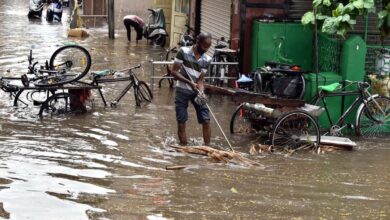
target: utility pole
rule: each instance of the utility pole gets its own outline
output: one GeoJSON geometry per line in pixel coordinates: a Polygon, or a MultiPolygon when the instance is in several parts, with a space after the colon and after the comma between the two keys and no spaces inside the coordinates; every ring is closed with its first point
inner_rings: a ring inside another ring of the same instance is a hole
{"type": "Polygon", "coordinates": [[[109,37],[110,39],[114,39],[115,37],[115,13],[114,0],[108,0],[108,19],[109,37]]]}

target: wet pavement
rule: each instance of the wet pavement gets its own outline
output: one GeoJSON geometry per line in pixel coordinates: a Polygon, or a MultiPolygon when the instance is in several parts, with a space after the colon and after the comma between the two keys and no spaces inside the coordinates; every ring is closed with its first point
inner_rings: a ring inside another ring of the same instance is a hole
{"type": "MultiPolygon", "coordinates": [[[[15,219],[240,219],[390,219],[390,148],[389,141],[361,142],[353,152],[338,152],[321,155],[303,153],[287,156],[283,154],[265,155],[251,158],[266,165],[266,169],[249,169],[237,166],[216,164],[202,158],[171,152],[163,146],[176,142],[174,109],[173,102],[174,92],[166,87],[154,90],[155,98],[153,103],[136,109],[132,94],[128,94],[116,109],[104,108],[97,96],[91,101],[89,113],[81,116],[38,119],[33,108],[14,108],[8,94],[1,92],[0,98],[0,208],[0,217],[15,219]],[[192,165],[189,169],[182,171],[165,171],[165,165],[192,165]]],[[[89,49],[93,59],[93,70],[110,69],[121,69],[141,63],[144,68],[137,74],[147,81],[150,70],[149,59],[159,59],[162,49],[149,46],[144,41],[138,45],[126,42],[124,33],[120,31],[116,40],[108,40],[106,28],[89,29],[91,36],[85,40],[67,39],[66,21],[61,24],[49,24],[44,21],[28,21],[27,16],[27,0],[2,0],[0,7],[0,73],[9,76],[19,76],[26,72],[28,50],[33,49],[38,61],[48,60],[56,48],[71,40],[89,49]]],[[[226,98],[212,97],[211,105],[227,133],[229,121],[235,105],[226,98]]],[[[195,146],[201,143],[201,131],[191,110],[189,133],[195,146]]],[[[250,141],[236,136],[229,136],[235,146],[241,146],[242,151],[249,152],[250,141]]],[[[221,147],[226,145],[213,122],[213,145],[221,147]]],[[[104,93],[110,98],[124,85],[107,86],[104,93]]]]}

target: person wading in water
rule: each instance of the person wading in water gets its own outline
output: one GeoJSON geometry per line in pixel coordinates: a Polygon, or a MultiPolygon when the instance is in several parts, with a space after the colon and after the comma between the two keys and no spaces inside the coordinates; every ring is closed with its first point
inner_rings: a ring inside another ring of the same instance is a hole
{"type": "Polygon", "coordinates": [[[134,28],[137,34],[136,42],[138,43],[139,42],[137,41],[142,39],[143,28],[145,25],[144,21],[139,17],[135,15],[128,15],[124,17],[123,21],[127,31],[127,36],[129,43],[131,40],[131,27],[135,27],[134,28]]]}
{"type": "Polygon", "coordinates": [[[192,103],[196,111],[198,121],[203,127],[203,136],[205,144],[209,146],[211,134],[209,110],[205,103],[197,101],[197,97],[204,96],[204,78],[212,58],[206,54],[212,43],[212,36],[208,33],[200,33],[197,38],[196,44],[191,47],[182,47],[177,54],[172,69],[172,75],[177,81],[175,102],[176,118],[178,125],[178,135],[181,145],[187,145],[186,126],[186,122],[188,119],[188,102],[192,103]]]}

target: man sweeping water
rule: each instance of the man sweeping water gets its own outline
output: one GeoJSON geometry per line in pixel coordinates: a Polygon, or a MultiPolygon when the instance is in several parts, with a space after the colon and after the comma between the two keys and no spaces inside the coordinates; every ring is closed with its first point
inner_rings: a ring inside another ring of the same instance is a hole
{"type": "Polygon", "coordinates": [[[209,109],[205,101],[204,88],[204,78],[212,58],[206,54],[212,43],[212,36],[208,33],[200,33],[197,38],[196,44],[191,47],[182,47],[177,54],[174,63],[172,70],[172,76],[177,80],[175,104],[176,116],[178,127],[178,137],[181,145],[187,145],[188,143],[186,133],[186,123],[188,119],[188,113],[187,109],[190,101],[196,110],[197,117],[199,124],[202,124],[203,136],[205,145],[209,145],[211,136],[209,109]]]}

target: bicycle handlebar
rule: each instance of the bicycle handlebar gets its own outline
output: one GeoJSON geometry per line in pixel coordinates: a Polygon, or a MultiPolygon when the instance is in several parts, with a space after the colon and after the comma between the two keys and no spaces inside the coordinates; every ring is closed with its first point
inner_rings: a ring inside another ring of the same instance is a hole
{"type": "Polygon", "coordinates": [[[138,66],[134,66],[126,69],[115,71],[116,72],[125,72],[137,69],[141,68],[142,65],[140,64],[136,65],[138,66]]]}

